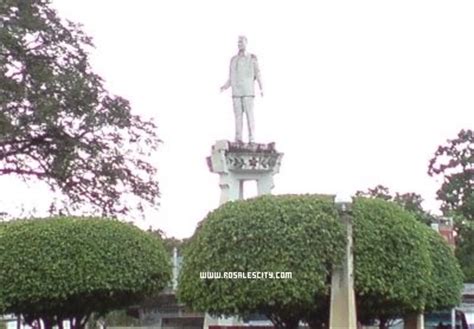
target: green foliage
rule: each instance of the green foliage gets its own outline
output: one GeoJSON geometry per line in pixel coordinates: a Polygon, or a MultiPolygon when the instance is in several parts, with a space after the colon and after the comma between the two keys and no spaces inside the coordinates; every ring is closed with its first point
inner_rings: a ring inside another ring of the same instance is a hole
{"type": "Polygon", "coordinates": [[[379,184],[373,188],[370,188],[366,191],[358,191],[356,192],[356,196],[361,197],[373,198],[377,198],[388,201],[394,200],[388,187],[379,184]]]}
{"type": "Polygon", "coordinates": [[[341,261],[345,245],[345,232],[331,198],[311,195],[287,195],[283,196],[265,196],[243,201],[229,202],[209,214],[200,225],[185,249],[184,262],[180,276],[178,293],[180,300],[196,310],[222,315],[244,315],[255,312],[263,313],[277,326],[294,326],[313,305],[314,299],[318,296],[323,297],[329,294],[330,275],[333,266],[341,261]],[[214,279],[200,279],[200,272],[234,272],[232,271],[251,272],[292,272],[292,279],[283,280],[261,279],[248,280],[214,279]]]}
{"type": "MultiPolygon", "coordinates": [[[[423,309],[429,311],[449,308],[458,304],[460,300],[463,276],[451,249],[439,234],[416,219],[415,213],[406,210],[404,206],[390,198],[373,197],[377,195],[390,195],[387,188],[374,188],[370,199],[360,197],[355,199],[353,210],[355,282],[356,298],[359,320],[363,323],[370,323],[377,319],[380,323],[387,324],[390,320],[412,313],[417,313],[423,309]]],[[[318,324],[327,323],[328,306],[318,305],[308,319],[318,324]]]]}
{"type": "Polygon", "coordinates": [[[456,230],[458,234],[456,240],[457,246],[456,255],[460,263],[467,282],[472,282],[474,279],[473,251],[474,253],[474,231],[470,222],[474,222],[474,132],[469,129],[459,131],[457,138],[447,141],[447,144],[439,146],[433,157],[430,161],[428,171],[429,175],[434,177],[439,176],[443,177],[443,182],[437,193],[437,198],[442,202],[441,209],[445,215],[455,218],[456,230]]]}
{"type": "Polygon", "coordinates": [[[427,244],[423,238],[423,232],[420,226],[409,213],[393,203],[377,199],[356,198],[353,210],[354,218],[354,254],[355,284],[358,313],[361,319],[390,318],[414,311],[421,310],[424,305],[429,283],[426,279],[430,274],[430,261],[427,244]]]}
{"type": "Polygon", "coordinates": [[[82,324],[93,311],[103,315],[110,310],[124,307],[139,301],[146,295],[161,290],[171,278],[171,268],[168,255],[159,239],[129,224],[100,218],[58,218],[21,220],[5,223],[0,226],[0,313],[22,314],[29,323],[36,319],[41,319],[51,326],[63,319],[74,318],[82,324]]]}
{"type": "Polygon", "coordinates": [[[428,244],[432,266],[432,272],[429,290],[427,295],[425,309],[427,312],[449,309],[458,305],[461,301],[461,292],[463,288],[463,274],[459,264],[455,257],[452,249],[441,236],[440,234],[433,230],[426,230],[428,244]]]}
{"type": "Polygon", "coordinates": [[[392,201],[396,203],[406,210],[410,211],[415,217],[419,222],[429,225],[436,220],[434,216],[428,212],[424,210],[422,206],[423,198],[419,194],[411,192],[407,193],[400,193],[396,192],[395,195],[392,195],[388,187],[382,185],[378,185],[373,188],[370,188],[366,191],[358,191],[355,195],[360,197],[375,198],[381,199],[387,201],[392,201]]]}
{"type": "Polygon", "coordinates": [[[430,160],[428,172],[430,176],[441,176],[443,179],[443,183],[437,193],[437,197],[442,203],[442,210],[446,215],[457,214],[462,216],[467,220],[474,221],[474,132],[469,129],[459,131],[457,138],[447,141],[447,145],[440,145],[435,153],[434,157],[430,160]]]}
{"type": "Polygon", "coordinates": [[[0,5],[0,175],[17,175],[25,179],[36,178],[45,181],[54,190],[60,190],[69,200],[68,208],[72,209],[84,204],[107,215],[125,214],[134,209],[141,209],[143,201],[156,207],[159,192],[155,169],[148,159],[159,143],[154,123],[132,114],[129,102],[124,98],[110,94],[104,87],[103,79],[93,72],[89,63],[88,51],[92,48],[92,41],[81,29],[80,25],[60,19],[47,0],[1,0],[0,5]]]}
{"type": "Polygon", "coordinates": [[[438,221],[436,217],[428,211],[425,211],[421,205],[423,201],[422,197],[418,194],[414,193],[407,193],[401,194],[397,193],[395,196],[393,201],[401,206],[406,210],[412,213],[416,220],[426,225],[430,225],[438,221]]]}
{"type": "MultiPolygon", "coordinates": [[[[289,327],[303,319],[313,327],[327,325],[329,314],[330,277],[334,265],[340,264],[346,234],[332,200],[323,200],[314,196],[267,196],[249,200],[227,203],[208,215],[200,225],[185,249],[184,262],[179,282],[179,296],[182,301],[196,310],[209,312],[216,315],[245,315],[255,312],[263,313],[278,327],[289,327]],[[233,271],[293,271],[293,280],[252,280],[200,279],[200,272],[228,272],[233,271]]],[[[425,310],[434,310],[456,305],[461,294],[462,275],[452,252],[442,238],[430,228],[416,220],[413,214],[394,202],[360,197],[355,199],[352,207],[354,248],[355,286],[359,320],[366,322],[377,319],[387,324],[390,319],[425,310]]]]}
{"type": "Polygon", "coordinates": [[[188,239],[178,239],[174,237],[166,237],[163,231],[159,229],[155,230],[152,230],[151,228],[147,231],[161,238],[165,247],[165,248],[170,255],[173,255],[173,251],[176,247],[179,255],[180,250],[185,244],[187,240],[188,239]]]}
{"type": "Polygon", "coordinates": [[[163,242],[166,249],[170,254],[174,254],[173,253],[174,248],[177,248],[178,254],[180,254],[180,251],[186,243],[187,239],[178,239],[174,237],[169,237],[171,238],[167,238],[163,239],[163,242]]]}
{"type": "Polygon", "coordinates": [[[465,277],[466,282],[474,282],[474,223],[470,222],[463,223],[458,223],[458,233],[460,237],[458,238],[457,245],[455,251],[457,259],[458,259],[465,277]]]}

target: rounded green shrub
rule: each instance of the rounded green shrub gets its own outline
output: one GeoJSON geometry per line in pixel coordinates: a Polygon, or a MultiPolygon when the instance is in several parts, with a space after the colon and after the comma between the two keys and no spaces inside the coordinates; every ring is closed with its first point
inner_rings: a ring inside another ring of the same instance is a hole
{"type": "Polygon", "coordinates": [[[361,319],[390,318],[410,312],[416,312],[423,309],[430,282],[431,262],[426,239],[423,230],[410,213],[393,203],[378,199],[356,198],[353,206],[354,226],[354,265],[356,298],[358,309],[358,314],[361,319]]]}
{"type": "Polygon", "coordinates": [[[196,310],[222,315],[243,315],[255,312],[263,313],[275,323],[293,323],[301,318],[304,311],[313,303],[315,296],[324,296],[328,294],[332,267],[342,260],[346,241],[344,229],[331,198],[312,195],[284,195],[280,196],[265,196],[242,201],[228,202],[209,214],[201,224],[185,250],[178,291],[180,300],[196,310]],[[200,272],[256,272],[292,272],[292,279],[200,279],[200,272]]]}
{"type": "Polygon", "coordinates": [[[459,301],[462,282],[462,275],[453,253],[439,235],[429,227],[418,222],[413,215],[394,203],[378,199],[356,198],[353,206],[354,234],[354,261],[355,287],[358,317],[363,321],[377,319],[383,322],[387,320],[413,313],[453,306],[459,301]]]}
{"type": "Polygon", "coordinates": [[[452,249],[441,236],[440,234],[428,228],[427,233],[428,244],[432,265],[432,273],[430,285],[426,300],[425,311],[438,311],[452,308],[458,305],[461,301],[461,294],[463,287],[463,274],[460,265],[455,257],[452,249]]]}
{"type": "Polygon", "coordinates": [[[58,217],[56,218],[12,221],[2,225],[0,231],[0,313],[22,314],[28,322],[42,319],[48,327],[65,319],[73,318],[80,322],[93,312],[103,313],[135,303],[146,295],[163,289],[171,278],[171,266],[169,257],[159,239],[129,224],[117,221],[100,218],[74,218],[58,217]]]}

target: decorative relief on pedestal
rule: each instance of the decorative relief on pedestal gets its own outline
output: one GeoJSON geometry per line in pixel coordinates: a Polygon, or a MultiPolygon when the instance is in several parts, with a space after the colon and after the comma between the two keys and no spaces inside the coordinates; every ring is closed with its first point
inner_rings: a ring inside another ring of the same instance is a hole
{"type": "Polygon", "coordinates": [[[243,199],[244,195],[244,181],[257,181],[257,195],[271,194],[274,184],[273,175],[278,174],[283,154],[276,151],[274,143],[264,144],[249,143],[249,144],[220,140],[213,145],[211,156],[206,159],[211,172],[219,174],[219,184],[221,191],[220,204],[230,201],[243,199]]]}
{"type": "Polygon", "coordinates": [[[244,172],[278,172],[283,154],[276,151],[275,147],[275,143],[263,144],[252,143],[248,144],[233,142],[224,143],[220,140],[213,148],[212,156],[207,158],[207,163],[211,172],[227,172],[231,171],[244,172]]]}
{"type": "Polygon", "coordinates": [[[229,170],[260,171],[272,171],[277,165],[280,159],[280,154],[241,154],[231,153],[226,157],[227,163],[229,170]]]}

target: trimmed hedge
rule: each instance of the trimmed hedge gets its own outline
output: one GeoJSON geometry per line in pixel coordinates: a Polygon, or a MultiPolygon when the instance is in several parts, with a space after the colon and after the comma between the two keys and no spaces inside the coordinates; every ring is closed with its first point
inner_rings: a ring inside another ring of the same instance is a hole
{"type": "Polygon", "coordinates": [[[144,295],[163,289],[171,277],[171,266],[169,257],[159,239],[129,224],[101,218],[76,218],[59,217],[55,218],[13,221],[2,225],[0,229],[0,313],[8,313],[23,314],[28,322],[38,319],[43,319],[49,324],[54,324],[62,319],[73,318],[80,320],[93,312],[102,313],[138,302],[144,295]]]}
{"type": "Polygon", "coordinates": [[[413,214],[403,209],[395,203],[377,199],[356,198],[354,204],[354,263],[356,300],[358,308],[358,315],[363,322],[377,318],[382,321],[389,319],[423,311],[447,308],[454,306],[459,302],[462,286],[462,274],[453,253],[438,233],[417,221],[413,214]]]}
{"type": "Polygon", "coordinates": [[[432,278],[426,301],[425,311],[436,311],[450,309],[460,304],[464,278],[460,265],[455,257],[452,249],[441,236],[440,234],[430,228],[427,232],[427,236],[432,265],[432,278]]]}
{"type": "Polygon", "coordinates": [[[196,310],[222,315],[243,315],[256,312],[264,313],[276,324],[280,322],[293,323],[295,317],[299,319],[316,297],[328,295],[331,269],[342,260],[346,241],[344,228],[339,218],[331,198],[312,195],[283,195],[281,196],[264,196],[243,201],[228,202],[209,214],[200,225],[185,251],[184,260],[179,282],[179,299],[196,310]],[[200,279],[200,272],[254,272],[292,272],[292,279],[284,280],[260,279],[200,279]]]}

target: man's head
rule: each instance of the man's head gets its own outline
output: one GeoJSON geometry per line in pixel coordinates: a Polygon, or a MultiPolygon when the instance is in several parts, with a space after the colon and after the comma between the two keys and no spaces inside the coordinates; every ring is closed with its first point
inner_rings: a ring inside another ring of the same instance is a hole
{"type": "Polygon", "coordinates": [[[247,38],[244,36],[242,35],[238,37],[238,47],[239,51],[245,51],[246,49],[247,42],[247,38]]]}

